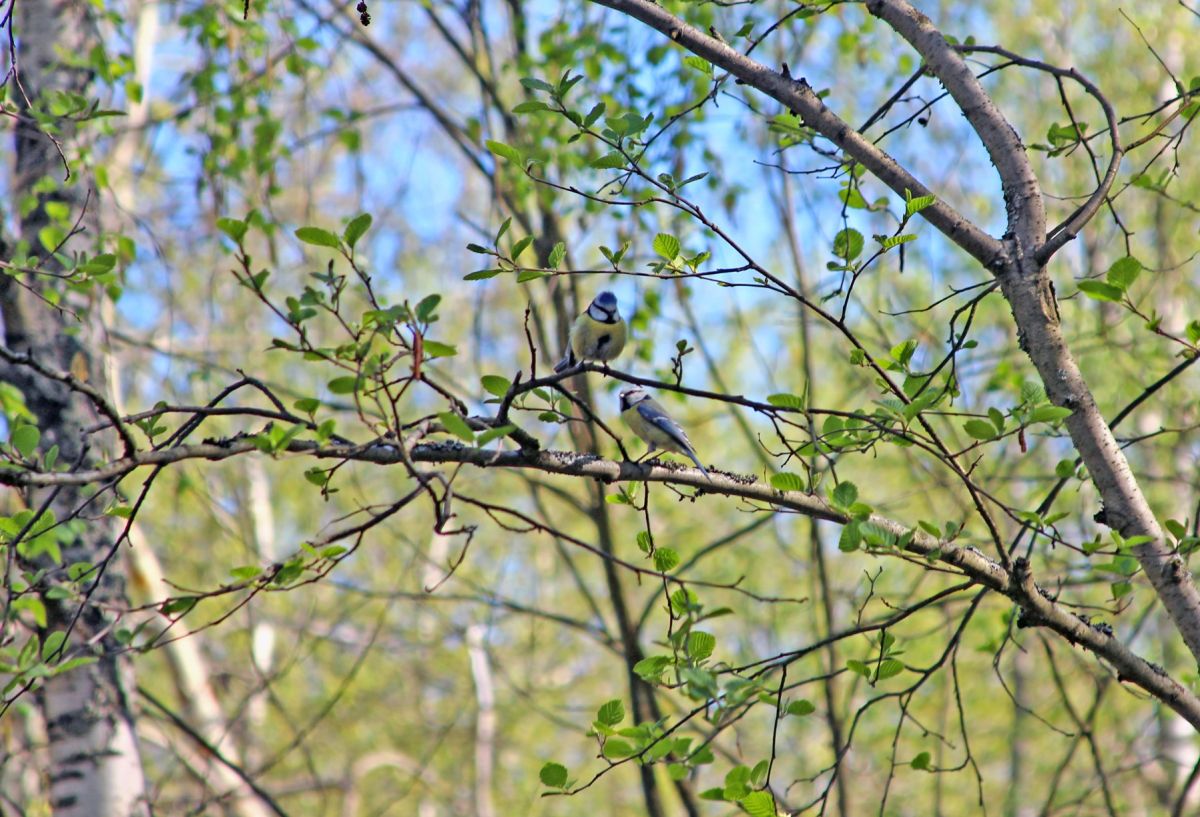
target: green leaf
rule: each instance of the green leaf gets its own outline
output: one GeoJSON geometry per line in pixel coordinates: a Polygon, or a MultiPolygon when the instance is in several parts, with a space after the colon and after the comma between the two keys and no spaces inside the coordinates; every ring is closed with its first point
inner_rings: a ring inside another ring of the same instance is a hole
{"type": "Polygon", "coordinates": [[[906,203],[906,216],[910,216],[918,212],[935,203],[936,197],[931,195],[910,198],[906,203]]]}
{"type": "Polygon", "coordinates": [[[865,662],[855,659],[848,659],[845,664],[846,668],[852,672],[859,675],[864,678],[869,678],[871,673],[870,669],[865,662]]]}
{"type": "Polygon", "coordinates": [[[771,475],[770,479],[770,485],[777,490],[784,491],[795,491],[802,492],[807,490],[807,484],[805,479],[799,475],[789,472],[782,472],[771,475]]]}
{"type": "Polygon", "coordinates": [[[47,661],[52,660],[58,652],[66,640],[67,635],[65,631],[60,630],[49,633],[42,644],[41,651],[42,660],[47,661]]]}
{"type": "Polygon", "coordinates": [[[583,128],[590,128],[603,115],[606,106],[604,102],[599,102],[593,107],[584,119],[583,124],[583,128]]]}
{"type": "Polygon", "coordinates": [[[660,257],[669,262],[674,260],[679,255],[681,247],[679,240],[673,236],[665,233],[659,233],[653,241],[653,249],[660,257]]]}
{"type": "Polygon", "coordinates": [[[95,663],[100,659],[96,656],[78,656],[62,662],[54,667],[54,674],[57,675],[63,674],[79,667],[95,663]]]}
{"type": "Polygon", "coordinates": [[[713,65],[701,57],[693,55],[684,57],[683,62],[687,65],[710,77],[713,75],[713,65]]]}
{"type": "Polygon", "coordinates": [[[858,497],[858,489],[854,483],[847,481],[843,481],[834,488],[831,494],[831,500],[834,505],[841,508],[848,508],[854,504],[858,497]]]}
{"type": "Polygon", "coordinates": [[[194,596],[183,596],[165,601],[160,607],[160,611],[165,615],[170,616],[178,614],[181,615],[193,609],[199,603],[199,598],[194,596]]]}
{"type": "Polygon", "coordinates": [[[423,343],[425,358],[429,359],[441,357],[451,357],[457,355],[457,349],[455,346],[432,340],[425,339],[423,343]]]}
{"type": "Polygon", "coordinates": [[[742,807],[751,817],[776,817],[776,808],[772,795],[766,791],[753,791],[739,802],[742,807]]]}
{"type": "MultiPolygon", "coordinates": [[[[42,599],[36,596],[25,596],[12,600],[10,608],[12,612],[24,612],[29,614],[39,627],[45,627],[47,623],[46,609],[42,599]]],[[[31,660],[35,657],[38,651],[37,642],[38,638],[35,634],[22,650],[22,657],[31,660]]]]}
{"type": "Polygon", "coordinates": [[[635,749],[627,741],[615,738],[612,738],[605,741],[603,749],[603,756],[609,759],[622,759],[630,756],[635,753],[635,749]]]}
{"type": "Polygon", "coordinates": [[[438,414],[438,418],[444,427],[446,431],[469,443],[475,443],[475,436],[473,431],[464,419],[454,412],[449,411],[438,414]]]}
{"type": "Polygon", "coordinates": [[[921,752],[910,761],[910,765],[913,769],[922,770],[929,770],[931,757],[930,752],[921,752]]]}
{"type": "Polygon", "coordinates": [[[236,243],[241,244],[248,229],[248,224],[240,220],[229,218],[219,218],[216,223],[219,230],[224,233],[236,243]]]}
{"type": "Polygon", "coordinates": [[[476,444],[481,447],[484,446],[494,440],[507,435],[515,430],[517,426],[510,424],[505,424],[485,430],[478,434],[476,440],[476,444]]]}
{"type": "Polygon", "coordinates": [[[485,144],[489,151],[495,155],[508,160],[518,165],[522,163],[522,158],[520,152],[514,148],[502,142],[491,140],[486,140],[485,144]]]}
{"type": "MultiPolygon", "coordinates": [[[[897,539],[895,534],[883,527],[875,523],[867,521],[859,524],[859,532],[862,539],[868,546],[881,547],[890,547],[895,546],[897,539]]],[[[860,515],[860,509],[866,507],[857,502],[850,510],[856,515],[860,515]]],[[[863,513],[870,513],[868,509],[863,513]]]]}
{"type": "Polygon", "coordinates": [[[876,669],[876,678],[879,680],[884,680],[895,676],[904,670],[903,664],[898,660],[890,658],[882,661],[876,669]]]}
{"type": "Polygon", "coordinates": [[[51,220],[64,221],[68,219],[70,214],[70,207],[66,202],[56,201],[48,201],[43,205],[46,214],[51,220]]]}
{"type": "Polygon", "coordinates": [[[0,414],[8,419],[10,423],[15,420],[22,419],[33,421],[35,419],[31,411],[26,406],[22,392],[10,383],[0,381],[0,414]]]}
{"type": "Polygon", "coordinates": [[[1083,280],[1078,283],[1079,290],[1089,297],[1097,300],[1113,302],[1120,302],[1123,295],[1123,289],[1105,282],[1094,280],[1083,280]]]}
{"type": "Polygon", "coordinates": [[[544,764],[539,772],[539,778],[543,784],[549,787],[561,789],[566,787],[568,776],[568,770],[564,765],[554,762],[548,762],[544,764]]]}
{"type": "Polygon", "coordinates": [[[590,162],[589,166],[595,169],[615,169],[624,168],[626,164],[626,159],[619,151],[612,151],[590,162]]]}
{"type": "Polygon", "coordinates": [[[493,375],[485,375],[481,377],[481,384],[486,391],[497,397],[504,397],[511,386],[511,381],[501,376],[493,375]]]}
{"type": "Polygon", "coordinates": [[[25,459],[29,459],[36,450],[40,439],[40,431],[36,426],[28,424],[21,424],[12,430],[9,442],[18,453],[25,459]]]}
{"type": "Polygon", "coordinates": [[[65,230],[56,224],[44,226],[38,233],[39,242],[44,249],[50,252],[54,252],[58,248],[64,243],[67,237],[65,230]]]}
{"type": "Polygon", "coordinates": [[[300,398],[293,402],[293,407],[297,410],[310,415],[314,414],[319,408],[321,404],[319,400],[315,398],[300,398]]]}
{"type": "Polygon", "coordinates": [[[1187,534],[1185,526],[1177,520],[1169,517],[1164,523],[1164,525],[1169,532],[1177,539],[1183,539],[1187,534]]]}
{"type": "Polygon", "coordinates": [[[503,269],[494,268],[474,271],[464,276],[463,280],[467,281],[482,280],[489,279],[502,273],[503,269]]]}
{"type": "Polygon", "coordinates": [[[674,742],[673,752],[678,757],[685,757],[691,753],[691,745],[694,739],[691,737],[677,737],[674,742]]]}
{"type": "Polygon", "coordinates": [[[525,236],[514,243],[511,251],[510,256],[514,261],[529,247],[533,240],[533,236],[525,236]]]}
{"type": "Polygon", "coordinates": [[[989,440],[994,439],[997,435],[996,429],[992,423],[979,419],[972,419],[965,422],[963,427],[965,432],[974,439],[981,440],[989,440]]]}
{"type": "Polygon", "coordinates": [[[542,80],[530,77],[521,77],[519,80],[522,86],[532,91],[540,91],[549,93],[553,93],[555,90],[553,86],[542,80]]]}
{"type": "Polygon", "coordinates": [[[649,532],[645,530],[637,532],[636,541],[637,546],[641,552],[648,554],[652,551],[653,547],[651,536],[649,532]]]}
{"type": "Polygon", "coordinates": [[[911,242],[916,240],[917,236],[913,234],[904,234],[893,236],[873,236],[880,244],[882,249],[887,250],[903,244],[911,242]]]}
{"type": "Polygon", "coordinates": [[[657,682],[663,673],[673,662],[671,658],[666,656],[652,656],[640,660],[634,665],[633,670],[637,675],[647,681],[652,682],[657,682]]]}
{"type": "Polygon", "coordinates": [[[650,763],[656,762],[667,756],[672,750],[674,741],[668,738],[664,738],[656,741],[650,746],[644,755],[645,762],[650,763]]]}
{"type": "Polygon", "coordinates": [[[620,699],[612,699],[603,704],[597,711],[596,721],[605,726],[615,726],[625,719],[625,712],[623,704],[620,699]]]}
{"type": "Polygon", "coordinates": [[[366,232],[372,224],[372,216],[368,213],[363,213],[353,218],[347,225],[343,234],[343,239],[349,248],[353,249],[358,241],[366,232]]]}
{"type": "Polygon", "coordinates": [[[864,246],[864,238],[860,232],[852,228],[846,228],[835,234],[833,245],[833,251],[836,256],[848,262],[860,255],[864,246]]]}
{"type": "Polygon", "coordinates": [[[1044,387],[1039,383],[1027,380],[1022,382],[1020,390],[1021,398],[1022,402],[1028,404],[1039,404],[1046,401],[1047,398],[1044,387]]]}
{"type": "Polygon", "coordinates": [[[519,103],[512,108],[512,113],[519,114],[550,110],[550,106],[543,102],[535,100],[530,100],[519,103]]]}
{"type": "Polygon", "coordinates": [[[862,542],[861,523],[856,520],[845,525],[839,537],[838,547],[841,552],[852,552],[858,549],[862,542]]]}
{"type": "Polygon", "coordinates": [[[656,570],[661,573],[667,573],[679,564],[680,558],[677,552],[671,548],[661,547],[654,551],[654,562],[656,570]]]}
{"type": "Polygon", "coordinates": [[[443,297],[439,294],[432,294],[422,299],[417,305],[414,311],[418,320],[423,323],[430,322],[435,316],[436,307],[440,302],[443,297]]]}
{"type": "Polygon", "coordinates": [[[350,394],[355,392],[359,387],[361,383],[361,379],[357,376],[349,375],[335,378],[326,384],[331,393],[336,394],[350,394]]]}
{"type": "Polygon", "coordinates": [[[869,209],[870,206],[861,193],[857,186],[844,185],[838,194],[839,199],[851,209],[869,209]]]}
{"type": "Polygon", "coordinates": [[[1053,423],[1067,418],[1072,415],[1073,411],[1069,408],[1050,405],[1043,405],[1035,408],[1030,414],[1030,423],[1053,423]]]}
{"type": "Polygon", "coordinates": [[[785,713],[790,716],[805,716],[811,714],[815,711],[815,706],[809,701],[804,698],[799,700],[791,701],[786,708],[785,713]]]}
{"type": "Polygon", "coordinates": [[[693,630],[688,634],[687,645],[687,651],[689,656],[698,662],[706,659],[711,656],[715,648],[716,639],[712,634],[702,631],[693,630]]]}
{"type": "Polygon", "coordinates": [[[919,341],[911,338],[893,346],[888,355],[898,364],[903,368],[907,368],[915,352],[919,347],[919,341]]]}
{"type": "Polygon", "coordinates": [[[341,246],[339,238],[333,233],[317,227],[306,226],[297,229],[294,234],[302,242],[312,245],[327,247],[337,249],[341,246]]]}
{"type": "Polygon", "coordinates": [[[1113,263],[1106,273],[1106,278],[1109,283],[1122,290],[1128,289],[1134,282],[1144,267],[1139,260],[1130,256],[1126,256],[1113,263]]]}
{"type": "Polygon", "coordinates": [[[740,800],[750,794],[749,783],[751,770],[743,765],[738,765],[728,772],[724,780],[724,798],[730,800],[740,800]]]}
{"type": "Polygon", "coordinates": [[[564,258],[566,251],[566,247],[564,242],[560,241],[555,244],[548,257],[548,265],[550,269],[558,269],[564,258]]]}
{"type": "Polygon", "coordinates": [[[1062,125],[1054,122],[1047,130],[1047,141],[1054,147],[1060,147],[1078,142],[1086,129],[1086,123],[1081,123],[1077,125],[1073,123],[1062,125]]]}
{"type": "Polygon", "coordinates": [[[801,397],[793,394],[785,393],[778,393],[767,396],[767,401],[770,405],[783,408],[802,410],[806,407],[801,397]]]}

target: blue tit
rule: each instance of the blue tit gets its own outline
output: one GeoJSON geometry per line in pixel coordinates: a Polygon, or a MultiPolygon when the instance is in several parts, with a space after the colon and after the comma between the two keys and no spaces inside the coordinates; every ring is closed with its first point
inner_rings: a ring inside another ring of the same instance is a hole
{"type": "Polygon", "coordinates": [[[697,458],[691,443],[683,429],[666,412],[660,404],[653,399],[640,387],[631,387],[620,392],[620,405],[622,417],[639,438],[648,443],[650,454],[658,448],[667,451],[682,454],[691,459],[710,481],[711,476],[697,458]]]}
{"type": "Polygon", "coordinates": [[[625,346],[627,334],[627,324],[619,315],[616,297],[609,290],[598,293],[585,312],[577,317],[570,330],[568,348],[564,357],[554,368],[555,373],[560,373],[586,360],[606,362],[616,358],[625,346]]]}

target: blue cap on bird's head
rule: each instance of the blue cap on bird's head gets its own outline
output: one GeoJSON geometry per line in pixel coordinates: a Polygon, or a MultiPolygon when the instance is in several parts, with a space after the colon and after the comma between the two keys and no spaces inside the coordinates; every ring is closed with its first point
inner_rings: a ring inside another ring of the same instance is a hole
{"type": "Polygon", "coordinates": [[[617,300],[614,294],[610,291],[605,290],[598,293],[593,300],[593,304],[607,312],[611,312],[617,310],[617,300]]]}

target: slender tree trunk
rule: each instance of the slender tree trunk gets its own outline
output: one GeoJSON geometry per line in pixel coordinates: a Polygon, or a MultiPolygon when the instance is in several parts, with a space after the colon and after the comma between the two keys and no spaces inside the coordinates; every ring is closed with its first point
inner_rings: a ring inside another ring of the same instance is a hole
{"type": "MultiPolygon", "coordinates": [[[[63,563],[109,564],[93,573],[86,598],[43,596],[48,618],[44,633],[68,631],[64,656],[94,656],[99,660],[46,679],[36,695],[47,726],[49,800],[55,815],[113,817],[149,814],[129,695],[132,689],[131,664],[111,635],[115,623],[112,611],[125,607],[124,579],[111,553],[116,529],[83,490],[69,488],[52,491],[31,491],[24,499],[30,508],[46,507],[60,523],[82,509],[87,523],[66,529],[72,534],[61,542],[63,563]]],[[[6,276],[0,281],[0,309],[3,315],[5,344],[11,352],[30,355],[38,364],[103,388],[103,372],[92,346],[94,323],[89,303],[70,303],[71,312],[52,310],[37,295],[57,279],[33,275],[21,280],[6,276]]],[[[92,4],[65,0],[17,2],[14,26],[18,39],[19,92],[8,97],[19,106],[43,103],[55,91],[86,94],[92,77],[84,70],[63,68],[56,52],[84,55],[97,40],[92,4]]],[[[84,438],[83,429],[98,422],[98,409],[67,381],[43,377],[26,366],[6,366],[0,375],[21,389],[42,433],[41,451],[59,446],[59,462],[86,467],[95,457],[96,438],[84,438]]],[[[67,172],[59,147],[31,118],[23,117],[15,127],[15,191],[24,192],[44,177],[62,181],[67,172]]],[[[51,222],[44,206],[52,200],[66,204],[75,218],[83,212],[86,186],[75,178],[40,196],[38,206],[19,218],[19,238],[29,243],[31,255],[47,256],[38,233],[51,222]]],[[[51,565],[43,555],[34,567],[49,568],[47,586],[64,579],[62,564],[51,565]]],[[[55,136],[69,158],[73,133],[60,129],[55,136]]],[[[44,273],[61,270],[54,257],[40,263],[44,273]]],[[[86,237],[76,237],[68,250],[83,250],[86,237]]],[[[70,170],[76,175],[81,169],[76,162],[70,170]]]]}
{"type": "Polygon", "coordinates": [[[496,817],[492,788],[494,775],[496,727],[495,696],[491,667],[486,650],[486,626],[474,623],[467,630],[466,639],[478,710],[476,715],[475,734],[474,806],[476,817],[496,817]]]}

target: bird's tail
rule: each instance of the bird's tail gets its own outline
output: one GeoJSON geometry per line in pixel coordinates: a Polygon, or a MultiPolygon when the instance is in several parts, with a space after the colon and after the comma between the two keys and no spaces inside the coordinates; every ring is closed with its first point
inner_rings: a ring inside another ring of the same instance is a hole
{"type": "Polygon", "coordinates": [[[689,457],[701,471],[709,481],[712,481],[712,477],[702,464],[700,462],[694,452],[689,449],[686,453],[689,457]]]}
{"type": "Polygon", "coordinates": [[[568,350],[563,359],[554,366],[554,373],[561,373],[575,366],[577,362],[574,357],[573,350],[568,350]]]}

